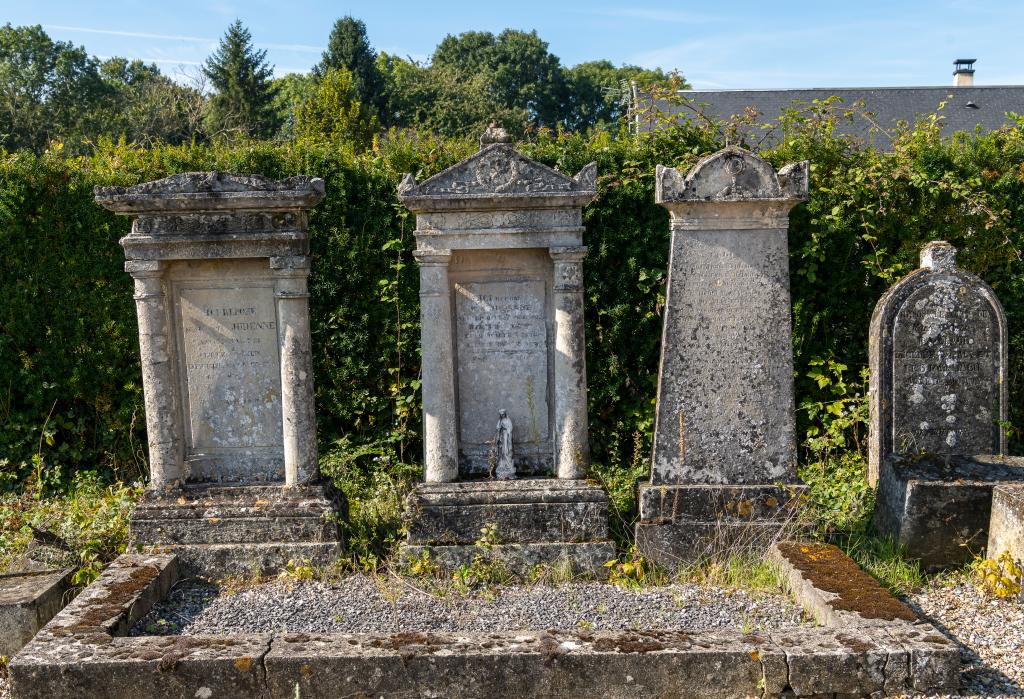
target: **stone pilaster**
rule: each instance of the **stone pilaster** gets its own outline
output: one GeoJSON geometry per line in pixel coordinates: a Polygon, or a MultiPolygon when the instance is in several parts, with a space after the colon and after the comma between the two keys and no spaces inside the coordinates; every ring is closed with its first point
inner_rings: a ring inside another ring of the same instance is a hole
{"type": "Polygon", "coordinates": [[[144,396],[149,448],[150,488],[158,490],[184,481],[182,421],[178,397],[177,377],[174,363],[164,276],[165,264],[160,261],[127,261],[124,267],[134,278],[144,396]]]}
{"type": "Polygon", "coordinates": [[[555,441],[554,445],[556,474],[561,479],[577,479],[583,477],[589,465],[589,453],[585,345],[584,334],[582,261],[586,253],[585,246],[553,247],[548,250],[554,262],[553,302],[555,315],[554,392],[555,414],[555,441]]]}
{"type": "Polygon", "coordinates": [[[458,444],[456,426],[452,329],[451,294],[448,273],[451,250],[413,252],[420,266],[421,325],[425,482],[430,483],[454,482],[458,476],[458,444]]]}
{"type": "Polygon", "coordinates": [[[316,480],[318,473],[313,377],[311,355],[307,281],[310,268],[309,258],[302,256],[270,257],[270,264],[275,280],[275,292],[278,326],[282,396],[282,420],[286,486],[300,485],[316,480]]]}

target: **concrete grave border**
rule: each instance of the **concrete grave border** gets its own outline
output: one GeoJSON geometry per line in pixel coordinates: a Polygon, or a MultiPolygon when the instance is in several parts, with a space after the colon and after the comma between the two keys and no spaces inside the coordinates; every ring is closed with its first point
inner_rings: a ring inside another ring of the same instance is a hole
{"type": "MultiPolygon", "coordinates": [[[[15,699],[142,696],[177,697],[253,697],[286,699],[342,696],[511,697],[533,696],[638,698],[645,697],[859,697],[956,687],[959,664],[958,648],[925,622],[883,619],[867,610],[843,611],[820,573],[807,572],[806,552],[783,545],[774,551],[799,600],[828,625],[759,633],[732,631],[690,633],[656,630],[589,632],[582,630],[510,631],[497,633],[263,634],[222,636],[126,637],[129,628],[166,595],[177,578],[177,558],[172,555],[123,555],[28,644],[9,666],[15,699]]],[[[900,605],[875,583],[874,599],[900,605]]]]}

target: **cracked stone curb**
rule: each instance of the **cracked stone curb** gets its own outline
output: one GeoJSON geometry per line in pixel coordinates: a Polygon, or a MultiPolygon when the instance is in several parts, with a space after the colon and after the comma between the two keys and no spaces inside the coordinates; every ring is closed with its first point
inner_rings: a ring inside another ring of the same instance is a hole
{"type": "Polygon", "coordinates": [[[927,624],[902,622],[881,626],[811,627],[749,635],[738,630],[692,633],[658,630],[588,632],[584,630],[510,631],[497,633],[257,634],[220,636],[126,637],[128,628],[166,594],[177,577],[177,559],[171,555],[126,555],[119,558],[12,661],[10,671],[14,699],[58,699],[85,696],[101,699],[130,696],[285,699],[348,696],[426,697],[513,697],[532,696],[637,698],[646,697],[863,697],[950,686],[956,677],[956,650],[927,624]]]}

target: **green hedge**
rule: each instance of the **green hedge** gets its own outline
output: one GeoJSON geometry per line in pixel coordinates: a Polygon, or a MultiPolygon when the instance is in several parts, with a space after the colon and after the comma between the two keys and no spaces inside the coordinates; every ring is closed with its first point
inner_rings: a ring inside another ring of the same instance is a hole
{"type": "MultiPolygon", "coordinates": [[[[93,185],[132,184],[183,171],[219,169],[281,177],[302,173],[326,179],[327,197],[311,214],[312,251],[311,304],[319,434],[324,459],[344,468],[394,468],[409,476],[420,459],[418,272],[411,256],[414,222],[394,195],[402,172],[413,171],[421,180],[473,152],[474,143],[392,133],[361,154],[331,142],[251,143],[135,149],[106,143],[86,158],[0,153],[0,486],[64,489],[75,471],[95,471],[104,477],[128,480],[144,477],[145,444],[132,287],[118,242],[130,226],[92,201],[93,185]]],[[[832,134],[833,118],[814,108],[792,116],[786,143],[763,153],[777,165],[800,159],[811,159],[811,201],[793,210],[790,240],[799,416],[806,468],[813,466],[828,500],[863,498],[863,487],[835,493],[833,468],[862,469],[864,386],[868,320],[876,301],[890,283],[915,267],[920,245],[938,237],[959,246],[962,265],[986,278],[1003,301],[1010,324],[1012,424],[1024,423],[1024,124],[997,133],[942,139],[935,120],[902,132],[890,153],[861,150],[832,134]]],[[[722,144],[712,128],[684,125],[650,135],[541,134],[522,146],[526,154],[572,174],[592,159],[598,161],[598,199],[586,209],[586,304],[591,434],[596,473],[627,508],[634,480],[645,472],[649,455],[668,244],[667,212],[653,203],[653,175],[656,163],[685,169],[722,144]]],[[[1011,447],[1022,451],[1018,432],[1011,447]]]]}

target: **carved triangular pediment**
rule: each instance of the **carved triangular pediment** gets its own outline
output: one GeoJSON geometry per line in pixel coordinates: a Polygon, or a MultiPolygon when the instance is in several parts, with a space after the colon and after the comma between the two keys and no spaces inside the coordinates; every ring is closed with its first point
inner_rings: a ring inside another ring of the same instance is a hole
{"type": "Polygon", "coordinates": [[[155,196],[164,195],[221,193],[267,192],[296,191],[323,191],[323,180],[306,176],[298,176],[280,180],[274,180],[259,175],[222,172],[189,172],[175,174],[158,180],[125,187],[97,187],[95,191],[97,198],[120,196],[143,195],[155,196]]]}
{"type": "Polygon", "coordinates": [[[432,177],[417,185],[411,175],[407,175],[399,188],[399,194],[402,199],[425,196],[488,196],[571,193],[593,192],[595,188],[596,165],[588,165],[575,178],[567,176],[551,168],[522,156],[510,144],[496,143],[484,147],[472,157],[432,177]]]}

